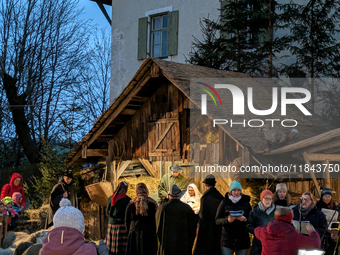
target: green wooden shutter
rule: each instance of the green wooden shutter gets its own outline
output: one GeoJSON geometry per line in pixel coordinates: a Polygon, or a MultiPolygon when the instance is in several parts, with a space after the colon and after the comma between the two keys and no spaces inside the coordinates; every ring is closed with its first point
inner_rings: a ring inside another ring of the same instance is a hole
{"type": "Polygon", "coordinates": [[[148,17],[144,17],[139,19],[138,28],[138,52],[137,56],[138,60],[146,59],[147,57],[147,45],[148,27],[148,17]]]}
{"type": "Polygon", "coordinates": [[[178,31],[179,15],[179,11],[168,12],[168,29],[167,34],[168,38],[167,47],[167,54],[168,56],[177,55],[178,53],[178,31]]]}

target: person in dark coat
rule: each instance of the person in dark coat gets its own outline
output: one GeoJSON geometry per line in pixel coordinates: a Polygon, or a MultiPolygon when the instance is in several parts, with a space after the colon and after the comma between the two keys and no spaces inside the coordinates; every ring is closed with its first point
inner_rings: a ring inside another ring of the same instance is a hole
{"type": "Polygon", "coordinates": [[[327,227],[327,223],[325,215],[320,211],[316,208],[312,194],[309,192],[305,192],[302,196],[302,202],[293,208],[294,216],[294,220],[299,221],[309,221],[320,235],[320,237],[322,236],[324,232],[327,227]]]}
{"type": "Polygon", "coordinates": [[[241,185],[238,181],[234,180],[231,184],[229,188],[229,193],[226,193],[225,198],[221,202],[217,210],[216,219],[216,225],[222,225],[221,244],[222,255],[232,255],[236,252],[236,255],[246,255],[247,251],[250,246],[250,240],[248,231],[246,227],[246,222],[249,216],[251,209],[250,201],[250,197],[241,193],[242,189],[241,185]]]}
{"type": "Polygon", "coordinates": [[[69,171],[65,171],[63,177],[60,178],[58,184],[55,185],[52,190],[50,197],[49,207],[48,214],[46,220],[45,227],[46,229],[52,226],[53,224],[53,217],[56,212],[59,208],[59,204],[62,198],[66,198],[70,200],[72,205],[73,206],[77,208],[78,206],[77,198],[74,187],[73,188],[72,181],[73,177],[72,172],[70,169],[69,171]]]}
{"type": "MultiPolygon", "coordinates": [[[[324,209],[335,210],[337,209],[337,204],[335,200],[333,199],[333,195],[332,190],[328,188],[324,188],[321,192],[321,196],[320,200],[317,201],[316,206],[319,211],[321,211],[324,207],[324,209]]],[[[326,251],[325,255],[333,255],[336,245],[336,240],[337,236],[335,235],[331,235],[330,233],[326,232],[326,233],[323,240],[322,241],[322,246],[325,251],[326,251]]],[[[332,221],[338,221],[338,219],[333,217],[332,221]]],[[[336,249],[336,255],[338,254],[338,249],[336,249]]]]}
{"type": "MultiPolygon", "coordinates": [[[[250,213],[248,220],[247,228],[250,233],[254,235],[254,232],[255,228],[267,224],[274,219],[275,206],[273,202],[273,193],[269,190],[263,190],[260,195],[260,201],[258,204],[250,213]]],[[[260,241],[254,236],[251,249],[251,255],[261,255],[262,249],[261,241],[260,241]]]]}
{"type": "Polygon", "coordinates": [[[292,205],[291,198],[288,192],[288,190],[286,184],[282,183],[278,183],[276,186],[276,191],[274,194],[274,204],[277,206],[282,206],[287,207],[291,205],[292,205]]]}
{"type": "Polygon", "coordinates": [[[200,220],[199,221],[199,229],[195,246],[194,255],[220,255],[221,253],[220,243],[221,231],[221,227],[215,224],[215,220],[216,212],[218,207],[220,203],[223,199],[223,197],[220,193],[215,187],[216,182],[215,178],[212,174],[208,174],[203,182],[205,185],[206,191],[203,195],[201,199],[201,205],[199,213],[200,220]]]}
{"type": "Polygon", "coordinates": [[[275,215],[275,220],[270,222],[266,225],[258,227],[254,230],[255,236],[261,241],[262,245],[262,255],[296,255],[299,249],[314,249],[320,247],[320,237],[311,224],[307,224],[307,229],[309,236],[305,236],[297,233],[292,223],[293,215],[291,209],[287,207],[280,207],[276,208],[275,215]]]}
{"type": "Polygon", "coordinates": [[[127,206],[130,202],[131,198],[126,195],[128,188],[128,184],[124,181],[119,183],[117,187],[112,196],[109,196],[107,205],[106,212],[109,217],[108,227],[107,231],[106,242],[110,255],[124,255],[126,251],[128,236],[127,230],[125,224],[125,214],[127,206]]]}
{"type": "Polygon", "coordinates": [[[179,199],[183,192],[176,185],[172,185],[169,193],[170,201],[162,204],[156,212],[156,230],[158,241],[158,255],[192,255],[192,249],[196,233],[198,218],[193,211],[190,206],[180,201],[179,199]]]}
{"type": "Polygon", "coordinates": [[[156,211],[158,207],[156,201],[149,197],[149,192],[146,185],[144,183],[140,183],[136,185],[136,197],[131,200],[126,209],[125,224],[128,231],[128,242],[127,246],[126,255],[155,255],[157,251],[157,245],[156,226],[155,217],[156,211]]]}

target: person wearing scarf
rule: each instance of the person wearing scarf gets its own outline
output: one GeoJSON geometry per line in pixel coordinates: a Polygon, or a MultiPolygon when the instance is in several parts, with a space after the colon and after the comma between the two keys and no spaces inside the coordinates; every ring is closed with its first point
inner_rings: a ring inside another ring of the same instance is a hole
{"type": "Polygon", "coordinates": [[[128,205],[131,199],[126,194],[128,187],[127,183],[123,181],[119,183],[117,187],[112,196],[109,197],[107,205],[106,212],[109,217],[108,227],[107,231],[106,242],[110,255],[124,255],[126,250],[128,236],[127,234],[127,230],[125,226],[125,212],[128,205]]]}
{"type": "Polygon", "coordinates": [[[316,208],[312,194],[310,192],[306,192],[302,194],[302,195],[300,204],[299,204],[293,208],[294,216],[293,220],[300,221],[309,221],[312,226],[314,227],[321,237],[327,227],[327,223],[325,215],[320,211],[316,208]]]}
{"type": "Polygon", "coordinates": [[[274,194],[274,204],[277,206],[282,206],[287,207],[292,205],[291,198],[288,192],[288,190],[286,184],[282,183],[278,183],[276,186],[276,190],[274,194]]]}
{"type": "MultiPolygon", "coordinates": [[[[322,212],[322,209],[336,210],[337,206],[336,202],[333,198],[333,194],[331,189],[327,188],[323,188],[321,192],[321,196],[320,200],[317,201],[316,206],[318,210],[322,212]]],[[[327,233],[322,241],[322,246],[326,252],[325,255],[333,255],[333,253],[335,249],[337,236],[336,235],[332,235],[329,233],[327,233]]],[[[333,217],[332,221],[338,221],[338,219],[333,217]]],[[[336,250],[336,255],[338,255],[338,250],[336,250]]]]}
{"type": "Polygon", "coordinates": [[[136,197],[131,200],[130,201],[126,209],[125,224],[128,231],[128,239],[127,246],[126,255],[155,255],[157,251],[156,221],[155,218],[156,212],[158,205],[155,200],[149,197],[149,191],[147,187],[144,183],[138,183],[136,186],[136,197]]]}
{"type": "Polygon", "coordinates": [[[199,191],[197,187],[194,183],[190,183],[192,184],[189,184],[186,191],[180,200],[185,203],[189,205],[192,208],[196,215],[197,213],[198,215],[200,208],[200,202],[202,195],[199,191]]]}
{"type": "Polygon", "coordinates": [[[241,185],[238,181],[234,180],[229,187],[229,192],[226,193],[225,198],[221,202],[217,210],[215,220],[217,225],[222,225],[221,242],[221,247],[222,255],[232,255],[236,252],[236,255],[246,255],[247,251],[250,246],[250,240],[248,231],[246,227],[249,214],[252,209],[250,203],[250,197],[241,193],[242,189],[241,185]]]}
{"type": "MultiPolygon", "coordinates": [[[[258,204],[250,213],[248,220],[247,228],[250,233],[254,235],[254,232],[255,228],[264,225],[269,224],[267,223],[273,220],[274,220],[275,205],[273,202],[273,193],[269,190],[263,190],[260,195],[260,201],[258,204]]],[[[262,246],[260,241],[254,236],[251,249],[251,255],[261,255],[262,250],[262,246]]]]}

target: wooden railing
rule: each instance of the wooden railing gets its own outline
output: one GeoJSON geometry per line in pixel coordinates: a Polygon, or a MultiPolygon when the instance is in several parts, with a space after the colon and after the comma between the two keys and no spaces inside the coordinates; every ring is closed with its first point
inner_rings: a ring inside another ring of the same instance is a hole
{"type": "Polygon", "coordinates": [[[3,240],[7,235],[8,219],[8,215],[2,215],[4,216],[0,216],[0,247],[2,244],[3,240]]]}

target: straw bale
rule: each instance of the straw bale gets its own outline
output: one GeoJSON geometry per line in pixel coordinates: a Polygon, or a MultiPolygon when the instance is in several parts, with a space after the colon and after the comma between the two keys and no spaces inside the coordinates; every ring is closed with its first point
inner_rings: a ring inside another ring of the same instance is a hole
{"type": "Polygon", "coordinates": [[[119,182],[124,181],[128,184],[128,188],[127,195],[128,196],[132,198],[136,196],[136,192],[135,194],[137,184],[142,182],[145,183],[148,188],[149,192],[149,196],[150,195],[157,191],[159,182],[160,182],[160,178],[156,178],[147,176],[143,176],[139,177],[127,177],[119,178],[119,182]]]}
{"type": "Polygon", "coordinates": [[[48,204],[44,204],[43,206],[38,209],[28,209],[24,211],[26,217],[27,216],[30,220],[35,221],[40,221],[45,222],[46,217],[47,217],[49,206],[48,204]]]}

